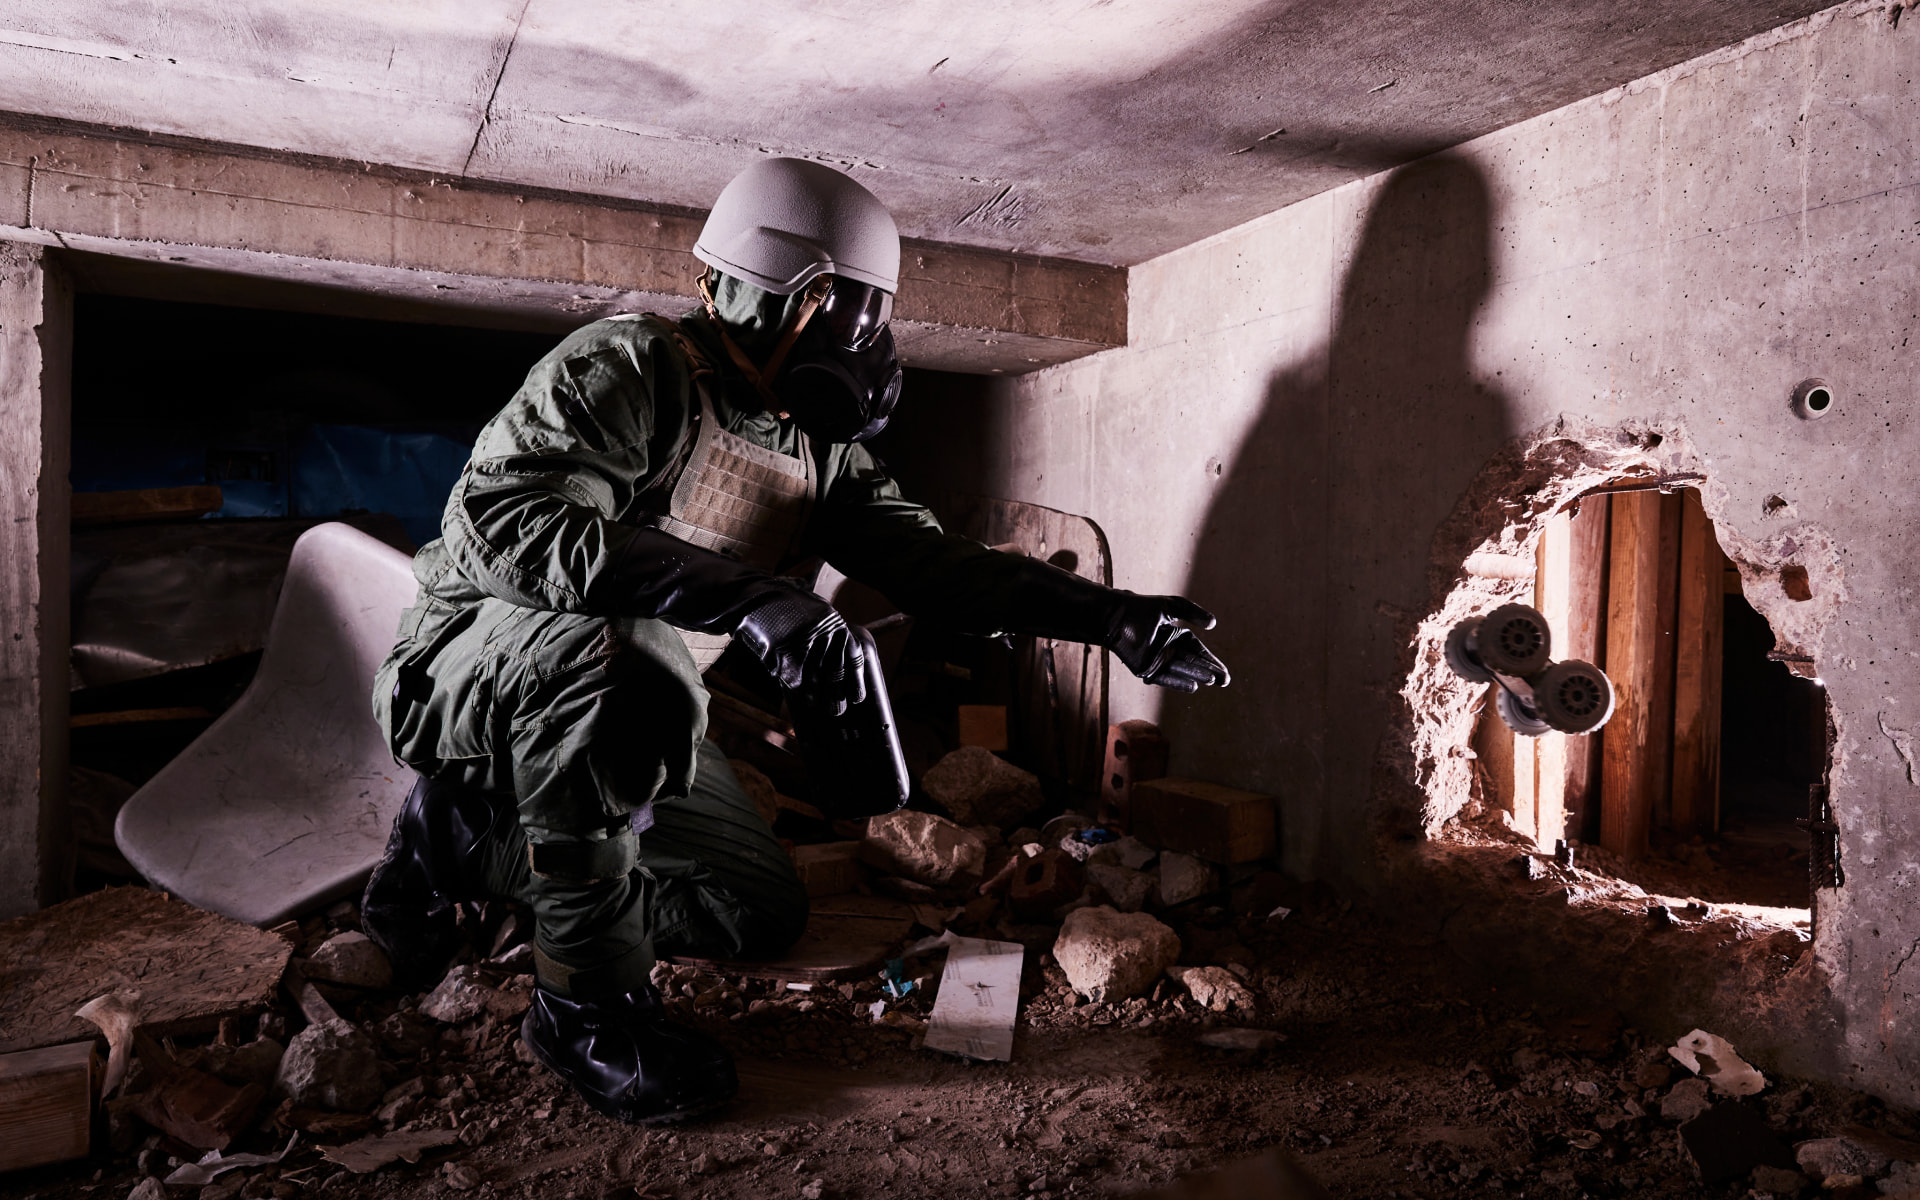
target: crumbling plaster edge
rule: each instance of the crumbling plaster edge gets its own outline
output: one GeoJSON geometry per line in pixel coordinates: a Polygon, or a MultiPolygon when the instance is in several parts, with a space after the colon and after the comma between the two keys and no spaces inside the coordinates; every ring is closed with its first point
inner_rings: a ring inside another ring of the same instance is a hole
{"type": "MultiPolygon", "coordinates": [[[[1509,441],[1483,467],[1434,535],[1429,563],[1429,599],[1425,616],[1402,618],[1401,686],[1375,760],[1375,829],[1393,838],[1436,838],[1463,811],[1472,795],[1472,761],[1468,746],[1486,689],[1457,678],[1444,662],[1444,640],[1454,623],[1529,595],[1538,541],[1547,521],[1587,489],[1631,475],[1704,474],[1698,491],[1723,548],[1741,572],[1749,602],[1771,623],[1779,651],[1820,658],[1832,616],[1848,599],[1838,544],[1824,529],[1795,519],[1789,504],[1775,512],[1763,537],[1748,534],[1731,512],[1727,490],[1678,418],[1631,419],[1612,426],[1565,414],[1509,441]],[[1781,571],[1791,564],[1805,569],[1813,600],[1792,601],[1780,585],[1781,571]],[[1512,564],[1525,570],[1490,571],[1488,564],[1512,564]]],[[[1833,792],[1837,809],[1843,808],[1847,714],[1834,707],[1833,792]]]]}

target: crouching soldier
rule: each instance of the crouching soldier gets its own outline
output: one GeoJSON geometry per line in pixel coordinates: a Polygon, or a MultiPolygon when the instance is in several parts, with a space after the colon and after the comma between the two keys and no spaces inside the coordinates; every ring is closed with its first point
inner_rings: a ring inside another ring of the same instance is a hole
{"type": "Polygon", "coordinates": [[[731,1056],[715,1040],[666,1020],[649,976],[656,952],[730,958],[777,956],[804,931],[809,903],[786,854],[710,741],[702,673],[735,638],[809,711],[834,715],[866,699],[862,643],[832,606],[778,572],[813,555],[881,591],[904,611],[967,631],[1020,633],[1104,645],[1145,681],[1187,691],[1228,682],[1228,672],[1187,626],[1211,627],[1212,617],[1190,601],[1108,589],[1048,565],[945,534],[927,510],[906,500],[862,443],[884,427],[902,386],[888,322],[900,264],[896,226],[879,200],[851,178],[817,163],[775,158],[751,166],[723,190],[696,244],[703,306],[676,321],[646,315],[602,319],[572,334],[533,368],[523,387],[485,428],[444,513],[442,535],[414,558],[420,592],[376,681],[374,708],[397,759],[419,773],[363,899],[364,928],[410,980],[430,984],[453,956],[458,902],[501,897],[533,910],[537,990],[522,1031],[529,1049],[602,1113],[636,1124],[687,1119],[719,1108],[737,1089],[731,1056]]]}

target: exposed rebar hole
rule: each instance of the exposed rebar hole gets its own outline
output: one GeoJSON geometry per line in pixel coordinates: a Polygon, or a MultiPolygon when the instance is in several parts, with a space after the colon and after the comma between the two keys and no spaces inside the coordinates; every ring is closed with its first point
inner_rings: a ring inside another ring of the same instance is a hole
{"type": "Polygon", "coordinates": [[[1813,597],[1808,571],[1804,566],[1797,564],[1789,564],[1781,568],[1779,577],[1782,589],[1791,600],[1798,602],[1810,601],[1813,597]]]}

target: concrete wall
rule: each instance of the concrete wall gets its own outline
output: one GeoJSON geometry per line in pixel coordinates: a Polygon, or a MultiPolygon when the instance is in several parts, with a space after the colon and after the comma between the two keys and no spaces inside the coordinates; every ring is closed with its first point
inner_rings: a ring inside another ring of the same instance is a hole
{"type": "Polygon", "coordinates": [[[66,805],[70,623],[68,605],[70,498],[68,481],[72,296],[61,272],[42,248],[0,241],[0,921],[65,898],[72,871],[66,805]]]}
{"type": "Polygon", "coordinates": [[[1834,782],[1847,885],[1822,899],[1816,950],[1844,1014],[1844,1045],[1828,1048],[1835,1072],[1911,1104],[1920,1094],[1920,763],[1920,610],[1913,604],[1920,547],[1920,424],[1912,413],[1920,333],[1919,20],[1876,3],[1841,7],[1465,145],[1436,159],[1344,186],[1133,270],[1130,346],[996,385],[985,403],[987,490],[1094,516],[1111,537],[1121,586],[1188,593],[1220,614],[1216,646],[1237,674],[1230,691],[1187,700],[1116,681],[1113,717],[1158,716],[1173,736],[1176,770],[1284,796],[1288,858],[1295,869],[1364,883],[1374,860],[1370,821],[1401,822],[1392,739],[1406,737],[1402,700],[1416,628],[1455,584],[1459,545],[1441,534],[1501,450],[1562,428],[1645,443],[1649,431],[1712,477],[1703,494],[1729,548],[1760,564],[1814,555],[1819,618],[1800,619],[1778,595],[1758,603],[1818,660],[1842,733],[1834,782]],[[1787,404],[1796,382],[1817,374],[1838,388],[1838,411],[1817,423],[1795,419],[1787,404]]]}

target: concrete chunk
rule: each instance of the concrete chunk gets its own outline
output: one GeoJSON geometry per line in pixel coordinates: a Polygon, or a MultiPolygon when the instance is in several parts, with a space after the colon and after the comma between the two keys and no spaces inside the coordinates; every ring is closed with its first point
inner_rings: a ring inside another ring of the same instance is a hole
{"type": "Polygon", "coordinates": [[[342,1017],[324,1023],[313,1025],[294,1037],[283,1055],[276,1080],[277,1088],[298,1106],[353,1112],[365,1111],[380,1101],[383,1090],[374,1040],[342,1017]]]}
{"type": "Polygon", "coordinates": [[[1794,1156],[1803,1171],[1818,1180],[1847,1175],[1871,1178],[1885,1171],[1891,1163],[1887,1156],[1845,1137],[1829,1137],[1800,1142],[1794,1146],[1794,1156]]]}
{"type": "Polygon", "coordinates": [[[1180,940],[1173,930],[1149,914],[1121,912],[1102,906],[1078,909],[1068,915],[1052,952],[1073,989],[1095,1002],[1125,999],[1145,993],[1180,954],[1180,940]]]}
{"type": "Polygon", "coordinates": [[[1169,851],[1161,855],[1158,869],[1160,902],[1165,906],[1170,907],[1182,904],[1213,892],[1219,886],[1216,874],[1208,864],[1194,856],[1169,851]]]}
{"type": "Polygon", "coordinates": [[[1045,805],[1045,799],[1036,776],[1008,762],[982,746],[965,746],[946,755],[925,773],[922,783],[928,794],[951,812],[955,820],[965,825],[990,824],[1003,829],[1016,824],[1045,805]]]}
{"type": "Polygon", "coordinates": [[[1255,1008],[1255,998],[1235,974],[1223,967],[1210,967],[1170,968],[1168,974],[1186,987],[1196,1003],[1215,1012],[1226,1012],[1232,1006],[1249,1012],[1255,1008]]]}
{"type": "Polygon", "coordinates": [[[1152,894],[1155,886],[1155,877],[1150,873],[1133,870],[1113,863],[1095,863],[1087,867],[1087,878],[1108,897],[1115,908],[1123,912],[1135,912],[1141,909],[1152,894]]]}
{"type": "Polygon", "coordinates": [[[386,988],[394,981],[391,964],[382,950],[361,932],[349,931],[335,935],[317,948],[305,964],[304,971],[308,978],[333,983],[368,988],[386,988]]]}
{"type": "Polygon", "coordinates": [[[941,887],[978,879],[984,874],[987,846],[980,836],[942,817],[910,810],[902,810],[870,819],[860,856],[872,866],[932,886],[941,887]]]}

